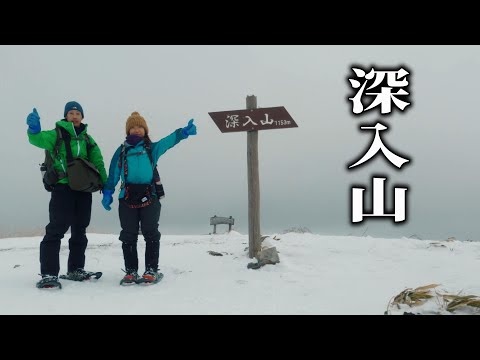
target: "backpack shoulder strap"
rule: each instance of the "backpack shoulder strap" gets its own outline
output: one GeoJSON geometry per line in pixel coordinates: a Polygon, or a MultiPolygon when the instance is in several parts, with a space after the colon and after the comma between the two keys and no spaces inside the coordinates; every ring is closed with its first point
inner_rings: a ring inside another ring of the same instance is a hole
{"type": "Polygon", "coordinates": [[[85,134],[85,138],[87,147],[87,151],[88,157],[90,157],[90,153],[91,149],[98,145],[96,144],[92,144],[90,136],[86,133],[85,134]]]}
{"type": "Polygon", "coordinates": [[[128,173],[127,160],[127,152],[129,148],[126,147],[124,143],[122,143],[120,147],[121,148],[119,157],[118,162],[118,166],[121,171],[123,165],[123,171],[124,179],[122,180],[121,187],[122,190],[125,186],[128,173]]]}
{"type": "Polygon", "coordinates": [[[55,131],[56,129],[57,136],[53,152],[53,158],[55,159],[58,155],[60,146],[63,139],[63,137],[61,129],[59,126],[56,126],[55,131]]]}
{"type": "Polygon", "coordinates": [[[149,157],[151,164],[152,162],[152,167],[154,166],[152,152],[151,146],[151,142],[149,141],[145,141],[145,143],[144,147],[149,157]]]}
{"type": "Polygon", "coordinates": [[[146,141],[145,144],[145,149],[149,157],[150,161],[152,165],[153,173],[153,177],[152,181],[155,182],[161,181],[160,180],[160,178],[157,166],[157,164],[154,164],[151,146],[151,142],[150,141],[146,141]]]}
{"type": "Polygon", "coordinates": [[[73,158],[70,144],[71,140],[71,137],[69,133],[64,128],[60,127],[59,126],[59,131],[61,132],[63,140],[64,140],[67,157],[67,162],[69,162],[73,161],[73,158]]]}
{"type": "Polygon", "coordinates": [[[120,151],[119,159],[118,164],[120,168],[121,168],[123,161],[124,158],[126,153],[126,148],[123,142],[120,147],[121,150],[120,151]]]}

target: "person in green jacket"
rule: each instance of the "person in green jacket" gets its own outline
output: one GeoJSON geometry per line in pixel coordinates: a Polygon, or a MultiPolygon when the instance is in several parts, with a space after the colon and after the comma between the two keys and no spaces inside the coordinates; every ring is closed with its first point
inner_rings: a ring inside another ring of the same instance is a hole
{"type": "MultiPolygon", "coordinates": [[[[68,176],[62,176],[57,182],[52,191],[49,206],[49,223],[46,227],[46,233],[40,244],[40,274],[43,278],[37,282],[37,288],[61,288],[58,276],[60,269],[60,263],[59,256],[61,241],[67,231],[71,227],[71,236],[69,240],[69,250],[67,279],[81,281],[91,278],[92,272],[84,271],[85,261],[85,253],[88,241],[86,234],[86,229],[89,225],[91,217],[92,193],[76,191],[69,188],[68,176]]],[[[71,137],[70,145],[73,156],[85,159],[94,164],[100,174],[103,185],[108,181],[102,154],[98,146],[91,136],[87,134],[87,124],[83,124],[84,114],[82,106],[77,101],[70,101],[65,106],[63,119],[56,122],[56,126],[65,129],[71,137]],[[91,149],[87,152],[87,135],[89,139],[91,149]]],[[[27,117],[26,122],[28,126],[27,134],[30,144],[52,152],[55,146],[57,138],[57,133],[56,129],[41,131],[40,118],[35,108],[27,117]]],[[[54,166],[59,174],[67,174],[67,154],[64,141],[61,141],[58,155],[54,160],[54,166]]]]}

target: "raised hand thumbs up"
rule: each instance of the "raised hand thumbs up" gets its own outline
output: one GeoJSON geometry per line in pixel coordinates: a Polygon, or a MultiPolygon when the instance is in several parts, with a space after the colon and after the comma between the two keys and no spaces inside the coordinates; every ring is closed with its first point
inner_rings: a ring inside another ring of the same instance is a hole
{"type": "Polygon", "coordinates": [[[29,127],[29,129],[28,129],[30,133],[35,134],[41,131],[40,118],[36,109],[37,108],[33,108],[33,110],[27,117],[26,122],[29,127]]]}
{"type": "Polygon", "coordinates": [[[190,119],[187,126],[182,129],[182,133],[184,136],[186,138],[191,135],[196,135],[197,133],[196,129],[196,125],[193,124],[194,119],[190,119]]]}

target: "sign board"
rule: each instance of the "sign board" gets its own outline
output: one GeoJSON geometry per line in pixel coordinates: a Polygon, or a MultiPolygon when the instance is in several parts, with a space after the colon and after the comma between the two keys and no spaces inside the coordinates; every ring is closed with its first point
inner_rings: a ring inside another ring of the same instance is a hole
{"type": "Polygon", "coordinates": [[[219,217],[215,216],[210,218],[210,225],[225,224],[235,225],[234,224],[234,220],[231,216],[230,218],[224,217],[219,217]]]}
{"type": "Polygon", "coordinates": [[[208,113],[222,133],[230,132],[251,131],[277,129],[299,127],[287,111],[282,105],[281,107],[277,107],[250,109],[236,110],[216,112],[210,112],[208,113]]]}

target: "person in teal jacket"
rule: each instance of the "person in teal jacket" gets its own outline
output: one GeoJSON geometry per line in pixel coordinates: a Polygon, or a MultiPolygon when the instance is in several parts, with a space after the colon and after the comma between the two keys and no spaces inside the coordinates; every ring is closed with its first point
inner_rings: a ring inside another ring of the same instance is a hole
{"type": "Polygon", "coordinates": [[[158,230],[161,206],[160,199],[155,187],[156,182],[160,180],[155,175],[157,161],[165,152],[190,136],[196,134],[196,127],[191,119],[186,127],[177,129],[169,135],[156,142],[152,142],[149,137],[149,130],[145,119],[137,112],[133,112],[126,122],[126,138],[124,142],[115,152],[110,163],[108,179],[103,189],[103,195],[102,204],[106,210],[110,211],[116,185],[121,179],[121,185],[118,197],[119,201],[118,205],[121,228],[119,239],[122,243],[122,247],[126,274],[120,282],[121,285],[128,285],[138,283],[157,283],[163,275],[159,271],[158,265],[161,234],[158,230]],[[140,228],[146,242],[145,257],[145,272],[141,278],[138,274],[138,262],[137,245],[139,230],[140,228]]]}
{"type": "MultiPolygon", "coordinates": [[[[69,240],[69,251],[67,277],[72,280],[81,281],[89,278],[90,272],[84,271],[85,261],[85,253],[88,241],[86,234],[86,229],[89,225],[91,217],[92,193],[70,190],[67,173],[67,156],[65,146],[65,142],[61,142],[58,155],[54,160],[54,167],[61,176],[54,187],[49,205],[49,215],[50,221],[46,228],[46,233],[40,244],[40,274],[42,278],[37,284],[37,288],[61,288],[58,278],[60,267],[59,256],[61,241],[68,229],[71,228],[71,236],[69,240]]],[[[64,118],[56,122],[56,126],[63,128],[70,134],[71,140],[70,145],[73,156],[83,158],[93,163],[99,172],[103,183],[107,181],[107,174],[104,165],[103,157],[100,149],[94,140],[87,132],[88,124],[83,124],[84,114],[82,106],[77,101],[70,101],[65,105],[64,118]],[[87,152],[87,137],[92,148],[87,152]]],[[[35,107],[26,120],[28,127],[27,134],[30,143],[35,146],[53,152],[57,138],[57,133],[56,129],[41,131],[40,118],[35,107]]]]}

